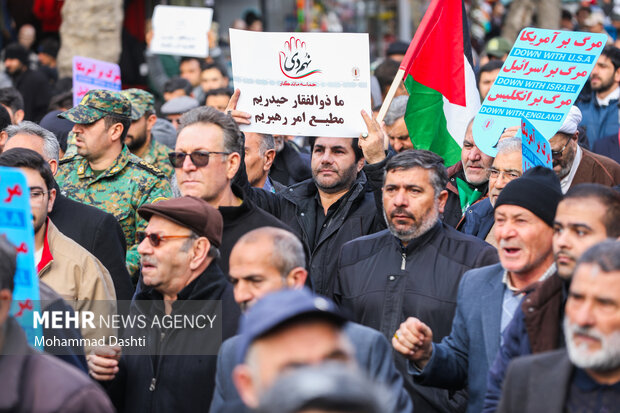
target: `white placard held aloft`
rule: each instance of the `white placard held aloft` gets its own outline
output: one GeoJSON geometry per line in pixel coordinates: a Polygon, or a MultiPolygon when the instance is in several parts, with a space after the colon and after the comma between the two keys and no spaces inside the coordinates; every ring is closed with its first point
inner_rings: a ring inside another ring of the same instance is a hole
{"type": "Polygon", "coordinates": [[[153,27],[153,37],[150,47],[152,53],[173,55],[203,57],[208,56],[208,33],[212,23],[213,10],[209,8],[168,6],[158,5],[154,10],[152,21],[153,27]]]}
{"type": "Polygon", "coordinates": [[[288,135],[338,137],[357,137],[367,129],[360,113],[362,109],[371,114],[370,89],[369,44],[368,34],[332,33],[270,33],[245,31],[230,29],[231,54],[234,86],[242,91],[236,109],[252,114],[251,125],[241,125],[242,131],[288,135]]]}

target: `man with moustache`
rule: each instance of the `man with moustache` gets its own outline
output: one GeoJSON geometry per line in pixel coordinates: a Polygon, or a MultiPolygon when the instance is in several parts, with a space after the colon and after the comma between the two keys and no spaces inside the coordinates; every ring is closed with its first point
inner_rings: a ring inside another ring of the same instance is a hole
{"type": "Polygon", "coordinates": [[[578,123],[586,128],[590,149],[596,141],[608,135],[617,135],[619,127],[618,116],[618,104],[620,97],[620,49],[608,44],[601,53],[590,75],[591,94],[582,93],[576,103],[583,114],[583,119],[578,123]]]}
{"type": "Polygon", "coordinates": [[[498,412],[521,412],[586,411],[591,412],[616,411],[620,402],[620,287],[620,241],[606,241],[594,246],[584,253],[577,264],[566,303],[563,330],[567,348],[560,350],[516,359],[509,367],[498,412]]]}
{"type": "Polygon", "coordinates": [[[395,350],[409,360],[409,373],[420,384],[427,386],[437,386],[452,390],[467,388],[468,396],[467,413],[479,412],[482,408],[486,389],[486,379],[489,367],[492,363],[502,342],[501,338],[523,296],[521,291],[531,284],[549,278],[556,271],[553,256],[552,242],[555,211],[561,195],[558,179],[551,170],[538,166],[527,171],[522,177],[511,182],[503,189],[495,204],[495,235],[497,240],[500,263],[472,270],[463,275],[458,290],[455,314],[450,334],[439,343],[434,342],[435,332],[427,323],[434,320],[410,317],[400,325],[392,340],[395,350]]]}
{"type": "Polygon", "coordinates": [[[494,412],[498,406],[503,381],[510,361],[521,356],[553,350],[564,347],[564,339],[561,325],[568,288],[577,261],[588,248],[608,238],[620,238],[620,193],[610,188],[597,184],[581,184],[569,190],[558,206],[554,223],[553,249],[558,272],[538,285],[534,285],[515,312],[514,318],[506,329],[504,342],[489,372],[484,408],[484,412],[494,412]]]}
{"type": "Polygon", "coordinates": [[[157,120],[154,110],[154,98],[152,94],[140,89],[128,89],[121,92],[131,103],[131,124],[125,139],[125,143],[132,154],[133,154],[162,171],[169,179],[173,176],[174,170],[168,159],[168,148],[154,139],[152,135],[152,130],[157,120]]]}
{"type": "Polygon", "coordinates": [[[485,198],[488,193],[489,169],[494,159],[479,150],[474,141],[472,132],[473,122],[473,118],[468,124],[464,138],[460,161],[448,169],[448,181],[446,188],[448,192],[448,196],[443,214],[443,222],[453,227],[457,227],[468,207],[485,198]]]}
{"type": "MultiPolygon", "coordinates": [[[[449,334],[456,303],[457,288],[462,275],[468,270],[497,263],[496,251],[482,240],[461,233],[438,220],[448,196],[445,186],[447,178],[442,158],[432,152],[423,150],[408,150],[395,155],[387,163],[382,195],[384,215],[388,229],[350,241],[342,247],[338,263],[338,274],[334,291],[335,300],[352,315],[352,320],[380,331],[387,339],[391,339],[394,332],[407,316],[415,316],[427,321],[439,339],[449,334]]],[[[405,385],[414,402],[414,406],[424,411],[444,411],[454,409],[464,400],[460,398],[451,399],[447,391],[415,385],[407,370],[407,359],[397,354],[396,366],[405,377],[405,385]]]]}

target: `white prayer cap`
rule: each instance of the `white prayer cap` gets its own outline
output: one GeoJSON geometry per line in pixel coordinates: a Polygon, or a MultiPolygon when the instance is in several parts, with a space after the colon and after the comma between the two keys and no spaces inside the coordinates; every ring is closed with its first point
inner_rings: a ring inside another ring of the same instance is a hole
{"type": "Polygon", "coordinates": [[[580,110],[577,106],[572,106],[569,111],[565,118],[563,123],[557,133],[562,133],[572,135],[577,131],[577,128],[582,119],[582,114],[580,110]]]}

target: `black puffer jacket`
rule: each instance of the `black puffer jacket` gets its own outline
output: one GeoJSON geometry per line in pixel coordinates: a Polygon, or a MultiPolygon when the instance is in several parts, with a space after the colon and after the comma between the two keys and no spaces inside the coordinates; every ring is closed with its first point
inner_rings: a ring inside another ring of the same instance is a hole
{"type": "MultiPolygon", "coordinates": [[[[371,190],[376,187],[368,183],[365,173],[361,171],[351,190],[337,210],[325,224],[325,228],[313,246],[310,240],[314,235],[316,219],[315,212],[316,197],[318,189],[312,179],[307,180],[283,190],[277,194],[273,194],[260,189],[256,189],[250,192],[256,204],[290,226],[311,250],[309,269],[315,291],[331,298],[333,294],[333,283],[336,273],[338,254],[343,244],[358,237],[384,229],[386,225],[380,209],[378,210],[375,196],[371,190]]],[[[372,170],[372,176],[382,176],[383,164],[376,164],[372,170]]]]}
{"type": "MultiPolygon", "coordinates": [[[[352,321],[380,330],[390,341],[400,324],[410,316],[423,320],[433,330],[433,339],[436,343],[449,334],[456,307],[457,291],[462,274],[471,269],[496,263],[498,259],[496,251],[492,246],[477,238],[463,234],[440,222],[427,232],[404,247],[400,241],[387,230],[351,241],[342,247],[335,286],[335,301],[352,316],[352,321]]],[[[407,361],[398,354],[395,358],[397,367],[405,379],[405,384],[418,411],[437,411],[452,410],[455,406],[449,404],[447,391],[414,385],[411,375],[407,373],[407,361]]]]}

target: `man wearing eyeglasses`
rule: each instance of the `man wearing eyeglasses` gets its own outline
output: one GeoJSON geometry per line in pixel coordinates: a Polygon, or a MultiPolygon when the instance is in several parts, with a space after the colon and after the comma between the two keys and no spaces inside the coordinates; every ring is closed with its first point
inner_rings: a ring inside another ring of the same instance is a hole
{"type": "Polygon", "coordinates": [[[136,211],[141,205],[172,197],[170,185],[163,172],[132,154],[124,144],[131,122],[131,103],[118,92],[103,90],[91,90],[83,98],[79,105],[57,115],[75,123],[73,131],[76,137],[77,155],[61,159],[56,178],[63,195],[80,202],[97,207],[114,215],[119,222],[125,235],[127,247],[126,265],[135,282],[139,267],[139,255],[137,251],[136,231],[144,230],[146,222],[139,217],[136,211]]]}
{"type": "Polygon", "coordinates": [[[228,273],[229,256],[236,241],[244,234],[259,227],[272,226],[292,231],[290,227],[258,207],[245,195],[243,190],[231,181],[240,167],[241,155],[244,150],[243,138],[233,120],[229,117],[213,108],[203,106],[187,112],[181,119],[175,150],[169,154],[170,161],[174,167],[179,188],[183,196],[194,196],[202,199],[219,210],[223,218],[224,227],[220,251],[222,256],[218,263],[224,272],[228,273]]]}
{"type": "Polygon", "coordinates": [[[494,208],[496,200],[505,186],[511,181],[518,178],[522,175],[522,146],[521,139],[513,137],[500,140],[497,147],[497,154],[493,161],[492,165],[489,169],[489,196],[481,201],[469,207],[466,212],[463,220],[458,228],[462,232],[478,237],[497,247],[493,230],[494,224],[494,208]]]}
{"type": "Polygon", "coordinates": [[[581,183],[597,183],[607,186],[614,186],[620,184],[620,165],[611,159],[594,153],[582,148],[578,144],[579,133],[577,127],[582,119],[582,114],[578,106],[572,106],[562,126],[558,131],[549,141],[552,149],[553,163],[553,169],[560,180],[563,194],[567,192],[571,187],[581,183]]]}
{"type": "MultiPolygon", "coordinates": [[[[53,174],[49,165],[41,155],[29,149],[16,148],[3,152],[0,156],[0,166],[19,168],[24,174],[29,187],[35,245],[34,253],[39,279],[47,284],[73,307],[75,311],[90,312],[107,315],[116,309],[116,296],[113,282],[107,269],[91,254],[75,242],[61,233],[47,216],[52,209],[56,196],[53,174]]],[[[90,342],[115,335],[115,328],[96,328],[83,324],[81,330],[82,336],[90,342]]],[[[89,345],[85,347],[86,355],[94,347],[89,345]]]]}
{"type": "Polygon", "coordinates": [[[121,347],[110,347],[98,349],[97,353],[88,357],[89,374],[104,384],[118,411],[135,412],[189,412],[210,404],[214,388],[217,356],[221,341],[235,334],[240,310],[234,300],[232,288],[216,261],[222,241],[223,222],[220,213],[205,201],[195,197],[182,197],[142,206],[138,212],[148,223],[144,232],[139,232],[138,250],[141,257],[143,286],[133,299],[130,315],[147,320],[143,326],[138,322],[125,330],[125,338],[145,336],[146,346],[125,348],[121,357],[121,347]],[[174,327],[167,327],[163,322],[165,316],[176,321],[174,327]],[[211,323],[203,321],[195,317],[209,315],[211,323]],[[194,324],[182,320],[189,320],[196,320],[194,324]],[[163,320],[156,324],[150,320],[163,320]]]}

